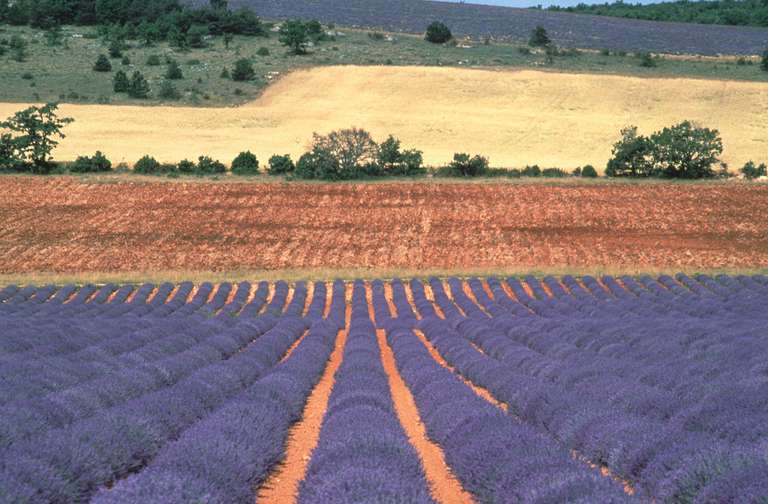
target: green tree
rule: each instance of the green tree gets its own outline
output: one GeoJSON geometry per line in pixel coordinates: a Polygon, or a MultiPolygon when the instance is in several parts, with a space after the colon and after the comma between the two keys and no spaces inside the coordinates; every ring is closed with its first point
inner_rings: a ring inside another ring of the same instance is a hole
{"type": "Polygon", "coordinates": [[[193,48],[202,48],[206,47],[205,38],[208,34],[208,28],[204,26],[200,25],[194,25],[187,31],[186,36],[187,46],[193,48]]]}
{"type": "Polygon", "coordinates": [[[118,70],[115,74],[113,78],[113,89],[115,93],[124,93],[129,91],[130,87],[130,82],[126,73],[122,70],[118,70]]]}
{"type": "Polygon", "coordinates": [[[202,175],[211,174],[221,174],[226,172],[226,168],[224,164],[207,156],[200,156],[198,159],[197,168],[197,172],[202,175]]]}
{"type": "Polygon", "coordinates": [[[476,155],[471,158],[469,154],[463,153],[455,153],[453,159],[449,166],[450,171],[456,175],[466,177],[475,177],[484,175],[487,172],[489,165],[488,159],[480,155],[476,155]]]}
{"type": "Polygon", "coordinates": [[[161,166],[159,162],[154,158],[148,155],[144,155],[140,160],[138,160],[134,166],[134,172],[142,174],[155,174],[161,171],[161,166]]]}
{"type": "Polygon", "coordinates": [[[232,79],[239,82],[248,81],[255,77],[255,71],[251,62],[247,59],[243,58],[236,61],[234,68],[231,74],[232,79]]]}
{"type": "Polygon", "coordinates": [[[249,151],[245,151],[240,153],[232,162],[231,169],[234,174],[241,175],[253,175],[259,173],[259,163],[257,157],[249,151]]]}
{"type": "Polygon", "coordinates": [[[149,98],[150,88],[149,84],[141,72],[135,70],[130,80],[128,91],[129,96],[133,98],[144,99],[149,98]]]}
{"type": "Polygon", "coordinates": [[[740,170],[740,171],[747,180],[753,180],[768,175],[768,169],[764,163],[757,165],[753,161],[749,160],[740,170]]]}
{"type": "Polygon", "coordinates": [[[27,49],[27,41],[19,35],[13,35],[10,40],[9,45],[11,52],[11,57],[14,61],[19,62],[24,62],[26,59],[28,54],[27,49]]]}
{"type": "Polygon", "coordinates": [[[723,153],[723,143],[718,131],[698,126],[689,121],[684,121],[678,124],[655,133],[650,138],[653,173],[672,178],[684,178],[693,179],[713,177],[716,173],[712,166],[720,162],[719,156],[723,153]]]}
{"type": "Polygon", "coordinates": [[[529,40],[529,45],[533,47],[544,47],[549,45],[551,41],[545,28],[541,26],[537,26],[531,33],[529,40]]]}
{"type": "Polygon", "coordinates": [[[296,167],[291,159],[290,155],[286,154],[284,155],[273,155],[269,160],[269,166],[267,171],[270,175],[274,175],[287,174],[293,172],[296,167]]]}
{"type": "Polygon", "coordinates": [[[223,39],[226,51],[227,50],[228,50],[234,38],[234,36],[230,33],[228,32],[224,34],[223,39]]]}
{"type": "Polygon", "coordinates": [[[59,25],[55,25],[45,31],[45,36],[47,45],[52,47],[55,46],[60,46],[62,42],[63,36],[61,28],[59,25]]]}
{"type": "Polygon", "coordinates": [[[213,10],[224,11],[228,10],[228,0],[210,0],[210,5],[213,10]]]}
{"type": "Polygon", "coordinates": [[[112,58],[122,58],[122,51],[125,43],[121,40],[115,39],[110,42],[108,49],[109,55],[112,58]]]}
{"type": "Polygon", "coordinates": [[[351,179],[356,178],[370,166],[376,164],[378,156],[378,146],[368,131],[357,128],[352,128],[334,131],[326,135],[313,134],[313,151],[326,153],[336,160],[337,172],[325,174],[322,178],[339,179],[351,179]]]}
{"type": "Polygon", "coordinates": [[[162,39],[162,35],[158,23],[150,22],[145,19],[137,26],[137,34],[140,40],[148,47],[152,45],[156,42],[162,39]]]}
{"type": "Polygon", "coordinates": [[[378,163],[384,175],[396,175],[411,176],[426,172],[423,166],[423,152],[416,150],[411,150],[401,151],[401,144],[400,140],[391,135],[386,140],[379,145],[378,159],[378,163]]]}
{"type": "Polygon", "coordinates": [[[640,61],[640,66],[647,68],[652,68],[657,66],[657,62],[654,58],[652,54],[648,52],[644,52],[639,55],[640,61]]]}
{"type": "Polygon", "coordinates": [[[768,49],[767,49],[763,52],[761,60],[761,64],[760,66],[762,70],[768,72],[768,49]]]}
{"type": "Polygon", "coordinates": [[[54,103],[49,103],[41,107],[33,106],[18,112],[13,116],[0,123],[0,128],[11,132],[10,141],[7,136],[5,141],[11,142],[19,162],[30,164],[32,172],[39,173],[47,173],[50,169],[49,159],[52,152],[58,144],[57,138],[66,138],[62,131],[63,127],[73,122],[72,118],[60,118],[57,114],[58,105],[54,103]]]}
{"type": "Polygon", "coordinates": [[[621,130],[622,139],[613,145],[612,156],[608,162],[605,174],[610,177],[648,177],[654,175],[652,162],[650,158],[651,154],[650,142],[648,138],[637,134],[637,127],[631,126],[621,130]]]}
{"type": "Polygon", "coordinates": [[[279,41],[284,45],[290,49],[293,54],[298,55],[306,54],[306,49],[309,42],[309,36],[305,23],[300,20],[287,20],[281,26],[279,32],[279,41]]]}
{"type": "Polygon", "coordinates": [[[70,164],[68,168],[70,172],[78,173],[107,172],[111,170],[112,166],[111,162],[100,151],[96,151],[95,155],[91,157],[85,156],[79,156],[74,163],[70,164]]]}
{"type": "Polygon", "coordinates": [[[178,80],[183,79],[183,73],[181,68],[179,64],[174,60],[170,60],[167,67],[165,77],[170,80],[178,80]]]}
{"type": "Polygon", "coordinates": [[[102,54],[97,59],[92,69],[97,72],[111,72],[112,68],[111,62],[107,56],[102,54]]]}
{"type": "Polygon", "coordinates": [[[162,99],[175,101],[181,99],[181,94],[170,80],[165,80],[161,85],[158,91],[157,96],[162,99]]]}
{"type": "Polygon", "coordinates": [[[425,40],[432,43],[439,44],[445,43],[449,41],[453,38],[451,31],[448,26],[441,22],[435,21],[428,26],[425,33],[425,40]]]}

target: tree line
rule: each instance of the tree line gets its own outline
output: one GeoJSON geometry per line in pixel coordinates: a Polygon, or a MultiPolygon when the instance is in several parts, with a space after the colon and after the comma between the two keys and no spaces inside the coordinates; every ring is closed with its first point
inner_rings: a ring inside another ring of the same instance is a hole
{"type": "Polygon", "coordinates": [[[552,6],[547,10],[571,12],[646,20],[748,26],[768,27],[768,0],[709,0],[695,1],[683,0],[644,5],[627,3],[619,0],[612,3],[590,5],[582,4],[572,7],[564,7],[552,6]]]}
{"type": "MultiPolygon", "coordinates": [[[[402,148],[400,140],[391,135],[379,144],[367,130],[356,128],[336,130],[326,135],[314,134],[310,149],[295,162],[287,155],[272,155],[266,173],[300,179],[347,180],[400,176],[411,177],[429,174],[440,177],[597,177],[597,171],[589,165],[568,172],[557,168],[542,169],[535,165],[519,169],[491,168],[487,157],[457,152],[449,164],[429,170],[424,164],[422,151],[402,148]]],[[[731,176],[720,159],[724,145],[718,131],[697,125],[688,120],[646,136],[640,135],[636,127],[627,127],[621,131],[621,139],[615,143],[604,174],[609,177],[700,179],[731,176]]],[[[48,173],[55,169],[78,173],[111,171],[112,163],[99,151],[93,156],[80,156],[72,163],[62,165],[52,162],[52,154],[60,138],[64,138],[63,128],[73,122],[72,118],[57,116],[57,104],[49,103],[41,107],[31,106],[0,122],[0,171],[48,173]]],[[[201,155],[196,163],[187,159],[175,164],[162,164],[150,156],[144,156],[134,166],[134,173],[176,176],[182,174],[213,175],[226,173],[227,169],[223,162],[201,155]]],[[[261,173],[259,161],[253,153],[244,150],[233,160],[230,167],[232,173],[238,175],[255,175],[261,173]]],[[[766,177],[766,166],[749,161],[740,171],[746,179],[766,177]]]]}

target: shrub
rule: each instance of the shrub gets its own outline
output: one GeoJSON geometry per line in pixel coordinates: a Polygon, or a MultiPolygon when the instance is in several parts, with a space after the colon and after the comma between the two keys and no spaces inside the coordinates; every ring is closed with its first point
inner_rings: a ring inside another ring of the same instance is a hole
{"type": "Polygon", "coordinates": [[[166,79],[173,80],[179,80],[183,78],[183,73],[181,68],[176,60],[171,60],[168,64],[165,75],[166,79]]]}
{"type": "Polygon", "coordinates": [[[541,26],[537,26],[531,33],[529,40],[529,45],[533,47],[544,47],[549,45],[551,41],[545,28],[541,26]]]}
{"type": "Polygon", "coordinates": [[[768,49],[766,49],[763,53],[762,55],[760,67],[762,70],[768,72],[768,49]]]}
{"type": "Polygon", "coordinates": [[[123,66],[127,66],[131,64],[131,60],[128,56],[124,56],[121,61],[121,63],[123,66]]]}
{"type": "Polygon", "coordinates": [[[537,177],[541,176],[542,172],[538,165],[528,165],[521,171],[521,175],[527,177],[537,177]]]}
{"type": "Polygon", "coordinates": [[[325,174],[322,178],[337,179],[350,179],[359,177],[369,165],[376,163],[378,155],[378,147],[368,131],[357,128],[351,128],[334,131],[324,136],[315,134],[313,140],[313,149],[327,153],[336,160],[337,172],[325,174]]]}
{"type": "Polygon", "coordinates": [[[572,176],[576,177],[580,177],[582,173],[582,169],[581,167],[577,167],[571,172],[572,176]]]}
{"type": "Polygon", "coordinates": [[[426,171],[423,165],[423,152],[415,150],[400,151],[400,141],[391,134],[379,147],[377,163],[380,168],[383,175],[397,175],[410,176],[422,174],[426,171]]]}
{"type": "Polygon", "coordinates": [[[531,53],[531,49],[527,47],[523,46],[519,47],[518,48],[518,52],[523,55],[530,55],[531,53]]]}
{"type": "Polygon", "coordinates": [[[432,43],[439,44],[445,43],[453,38],[451,31],[444,23],[437,21],[433,22],[427,27],[425,35],[425,40],[432,43]]]}
{"type": "Polygon", "coordinates": [[[270,52],[268,48],[266,47],[260,47],[256,52],[257,55],[262,57],[271,55],[270,54],[270,52]]]}
{"type": "Polygon", "coordinates": [[[159,98],[167,100],[178,100],[182,97],[180,93],[171,81],[165,80],[161,85],[157,95],[159,98]]]}
{"type": "Polygon", "coordinates": [[[586,165],[581,169],[581,173],[580,175],[581,177],[590,178],[597,178],[598,174],[595,168],[591,165],[586,165]]]}
{"type": "Polygon", "coordinates": [[[176,170],[181,173],[189,174],[196,173],[197,167],[195,163],[186,159],[179,162],[176,166],[176,170]]]}
{"type": "Polygon", "coordinates": [[[556,168],[546,168],[541,172],[541,176],[548,178],[560,178],[567,177],[568,173],[562,169],[556,168]]]}
{"type": "Polygon", "coordinates": [[[753,161],[749,161],[739,170],[744,176],[747,180],[753,180],[768,175],[766,164],[762,163],[760,165],[756,165],[753,161]]]}
{"type": "Polygon", "coordinates": [[[292,53],[298,55],[305,54],[309,39],[309,35],[307,27],[301,20],[286,20],[281,26],[279,30],[279,42],[289,48],[292,53]]]}
{"type": "Polygon", "coordinates": [[[651,53],[646,52],[639,55],[640,61],[640,66],[648,68],[656,67],[657,63],[651,53]]]}
{"type": "Polygon", "coordinates": [[[198,159],[197,168],[196,172],[202,175],[215,174],[220,174],[226,172],[226,168],[224,164],[207,156],[200,156],[198,159]]]}
{"type": "Polygon", "coordinates": [[[295,166],[293,162],[288,154],[285,155],[273,155],[269,160],[269,166],[267,171],[271,175],[275,175],[288,174],[294,172],[295,166]]]}
{"type": "Polygon", "coordinates": [[[69,167],[69,171],[76,173],[83,173],[106,172],[110,171],[112,167],[111,163],[100,151],[96,151],[93,157],[82,156],[78,157],[69,167]]]}
{"type": "Polygon", "coordinates": [[[231,166],[232,172],[238,175],[244,175],[259,174],[259,163],[257,157],[249,151],[245,151],[240,153],[233,161],[231,166]]]}
{"type": "Polygon", "coordinates": [[[25,80],[34,80],[34,76],[32,73],[28,72],[24,72],[21,76],[22,79],[25,80]]]}
{"type": "Polygon", "coordinates": [[[648,177],[653,175],[653,167],[650,158],[651,152],[651,148],[649,139],[643,136],[637,134],[637,127],[631,126],[621,130],[622,138],[613,146],[612,155],[608,162],[605,173],[610,177],[619,177],[623,176],[632,177],[648,177]]]}
{"type": "Polygon", "coordinates": [[[92,69],[97,72],[110,72],[112,69],[112,65],[107,56],[102,54],[97,59],[92,69]]]}
{"type": "Polygon", "coordinates": [[[317,20],[311,20],[307,22],[306,21],[305,25],[307,33],[310,39],[316,42],[326,40],[327,36],[325,32],[322,27],[322,24],[317,20]]]}
{"type": "Polygon", "coordinates": [[[383,33],[379,32],[370,32],[369,31],[368,36],[371,40],[377,41],[381,41],[385,40],[385,36],[383,33]]]}
{"type": "Polygon", "coordinates": [[[122,70],[118,70],[115,74],[113,78],[113,89],[115,93],[123,93],[128,91],[130,87],[130,82],[126,73],[122,70]]]}
{"type": "Polygon", "coordinates": [[[134,166],[134,172],[141,174],[156,174],[160,172],[161,166],[159,162],[154,158],[148,155],[144,155],[140,160],[138,160],[134,166]]]}
{"type": "Polygon", "coordinates": [[[108,48],[109,56],[112,58],[121,58],[122,56],[123,43],[119,40],[112,40],[108,48]]]}
{"type": "Polygon", "coordinates": [[[158,66],[162,65],[160,57],[156,54],[153,54],[148,57],[146,64],[149,66],[158,66]]]}
{"type": "Polygon", "coordinates": [[[317,179],[334,180],[338,179],[339,169],[339,164],[337,159],[328,151],[319,146],[314,146],[311,151],[301,156],[297,163],[293,174],[298,178],[305,179],[317,179]]]}
{"type": "Polygon", "coordinates": [[[449,166],[449,172],[455,176],[470,177],[475,177],[484,175],[488,169],[488,159],[479,155],[472,157],[468,154],[464,153],[455,153],[452,161],[449,166]]]}
{"type": "Polygon", "coordinates": [[[144,77],[139,71],[135,71],[132,76],[129,83],[128,92],[129,96],[133,98],[144,99],[148,98],[150,90],[149,84],[144,77]]]}
{"type": "Polygon", "coordinates": [[[188,47],[195,48],[203,48],[206,46],[205,42],[205,38],[208,34],[208,28],[205,26],[199,25],[195,25],[190,27],[186,34],[186,43],[188,47]]]}
{"type": "Polygon", "coordinates": [[[653,134],[650,139],[653,173],[670,178],[684,178],[693,179],[714,177],[716,173],[712,166],[720,162],[719,157],[723,151],[723,144],[718,131],[696,126],[688,120],[674,126],[665,128],[661,131],[653,134]]]}
{"type": "Polygon", "coordinates": [[[255,71],[252,64],[251,64],[250,60],[244,58],[236,61],[234,68],[231,75],[233,80],[241,82],[244,81],[249,81],[255,77],[255,71]]]}
{"type": "Polygon", "coordinates": [[[229,70],[225,67],[224,67],[221,72],[220,77],[224,79],[228,79],[231,77],[230,74],[229,70]]]}

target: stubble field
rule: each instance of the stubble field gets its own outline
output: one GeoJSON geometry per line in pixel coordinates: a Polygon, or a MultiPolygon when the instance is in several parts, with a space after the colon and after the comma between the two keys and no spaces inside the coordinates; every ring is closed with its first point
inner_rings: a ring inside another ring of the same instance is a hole
{"type": "MultiPolygon", "coordinates": [[[[289,153],[295,157],[305,152],[314,132],[325,133],[334,129],[356,126],[370,130],[379,141],[394,133],[407,146],[423,150],[426,163],[437,166],[447,163],[455,152],[471,152],[489,156],[492,166],[521,167],[529,164],[570,169],[590,163],[602,172],[621,128],[634,123],[644,134],[687,118],[721,131],[725,148],[723,159],[734,171],[750,160],[763,161],[768,151],[768,133],[765,128],[768,111],[768,84],[717,80],[643,78],[634,77],[541,72],[411,67],[329,67],[293,72],[268,88],[260,99],[237,108],[156,107],[62,104],[61,113],[76,118],[55,156],[64,161],[102,149],[113,162],[133,163],[147,153],[161,161],[174,162],[207,154],[228,163],[242,150],[251,149],[264,162],[273,154],[289,153]]],[[[17,103],[1,103],[0,117],[9,116],[24,105],[17,103]]]]}

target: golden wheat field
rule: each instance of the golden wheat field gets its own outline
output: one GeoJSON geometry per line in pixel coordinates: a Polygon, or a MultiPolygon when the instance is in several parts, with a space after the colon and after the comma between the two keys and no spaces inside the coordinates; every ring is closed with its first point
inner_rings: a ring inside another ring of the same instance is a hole
{"type": "MultiPolygon", "coordinates": [[[[352,126],[368,128],[378,140],[391,133],[401,138],[405,146],[423,149],[427,164],[438,165],[447,162],[457,150],[488,155],[493,166],[518,167],[529,164],[570,168],[588,163],[602,169],[623,126],[634,123],[645,133],[687,118],[721,131],[725,146],[723,159],[734,169],[750,159],[763,160],[768,156],[768,83],[553,73],[541,71],[503,71],[430,67],[355,67],[343,66],[295,71],[269,87],[259,100],[238,108],[208,108],[87,105],[62,105],[62,113],[76,118],[55,156],[63,161],[101,149],[115,162],[132,163],[146,153],[162,161],[173,162],[206,154],[226,162],[246,148],[263,160],[276,153],[302,154],[314,133],[352,126]]],[[[8,116],[23,106],[17,103],[1,103],[0,117],[8,116]]]]}

